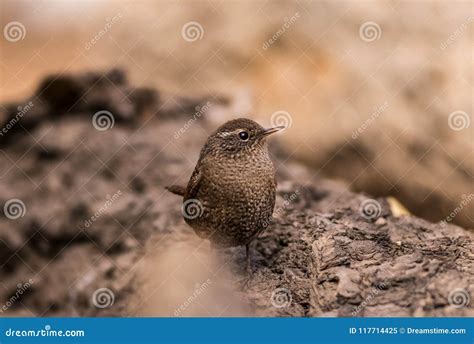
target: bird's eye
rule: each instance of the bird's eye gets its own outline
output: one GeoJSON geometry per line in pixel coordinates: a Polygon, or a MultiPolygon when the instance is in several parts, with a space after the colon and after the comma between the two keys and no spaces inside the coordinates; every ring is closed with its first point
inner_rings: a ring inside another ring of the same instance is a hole
{"type": "Polygon", "coordinates": [[[249,135],[248,132],[244,131],[240,131],[242,132],[239,132],[239,138],[244,141],[247,141],[249,139],[249,135]]]}

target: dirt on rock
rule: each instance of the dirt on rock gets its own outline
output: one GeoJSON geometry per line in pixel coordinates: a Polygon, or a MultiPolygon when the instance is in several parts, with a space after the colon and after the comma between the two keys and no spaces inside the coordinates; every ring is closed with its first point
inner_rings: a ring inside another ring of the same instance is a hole
{"type": "Polygon", "coordinates": [[[273,224],[254,242],[252,253],[252,276],[245,275],[243,247],[211,251],[206,242],[198,240],[182,219],[180,199],[164,190],[165,185],[187,182],[202,145],[219,120],[230,115],[232,99],[168,97],[150,89],[135,89],[127,84],[125,73],[116,69],[110,72],[46,78],[34,96],[18,104],[9,104],[0,116],[3,128],[9,128],[0,138],[0,203],[4,210],[0,215],[0,312],[5,316],[59,316],[184,315],[327,316],[474,316],[474,306],[470,299],[474,292],[474,250],[472,232],[450,224],[433,223],[411,216],[400,216],[392,211],[386,199],[351,192],[343,183],[314,177],[315,171],[290,158],[276,139],[270,148],[278,171],[278,195],[273,224]],[[6,204],[13,199],[21,213],[7,213],[6,204]],[[204,106],[209,102],[217,106],[204,106]]]}

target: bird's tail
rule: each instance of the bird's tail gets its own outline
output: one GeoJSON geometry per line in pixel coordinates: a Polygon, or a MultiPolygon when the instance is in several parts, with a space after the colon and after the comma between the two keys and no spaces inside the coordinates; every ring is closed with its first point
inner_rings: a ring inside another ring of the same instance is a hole
{"type": "Polygon", "coordinates": [[[166,186],[165,189],[166,189],[172,193],[177,195],[184,196],[185,191],[185,187],[184,187],[177,185],[169,185],[171,186],[166,186]]]}

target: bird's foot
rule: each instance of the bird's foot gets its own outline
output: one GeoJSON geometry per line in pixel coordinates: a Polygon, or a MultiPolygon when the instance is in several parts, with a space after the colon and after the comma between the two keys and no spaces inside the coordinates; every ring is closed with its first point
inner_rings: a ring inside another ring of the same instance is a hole
{"type": "Polygon", "coordinates": [[[240,285],[241,289],[245,289],[249,287],[251,280],[252,282],[253,274],[247,274],[247,276],[246,276],[240,281],[240,285]]]}

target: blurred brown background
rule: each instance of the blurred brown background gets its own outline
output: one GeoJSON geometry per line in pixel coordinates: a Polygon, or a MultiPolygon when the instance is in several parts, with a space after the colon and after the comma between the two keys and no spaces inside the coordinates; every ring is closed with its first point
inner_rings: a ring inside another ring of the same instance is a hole
{"type": "MultiPolygon", "coordinates": [[[[377,195],[395,196],[413,213],[434,221],[445,219],[473,191],[472,176],[474,170],[472,113],[473,85],[473,5],[471,1],[389,1],[383,2],[327,1],[183,1],[62,1],[46,2],[1,0],[1,27],[15,20],[24,26],[23,38],[15,42],[1,39],[0,102],[17,100],[34,91],[40,79],[48,73],[65,73],[121,66],[129,72],[131,83],[137,86],[155,86],[172,94],[228,95],[234,99],[235,116],[252,116],[267,126],[274,111],[285,111],[291,116],[291,127],[282,138],[289,154],[314,166],[315,173],[346,180],[353,189],[377,195]],[[198,36],[185,38],[183,29],[191,21],[198,36]]],[[[474,203],[468,202],[452,221],[472,229],[474,203]]],[[[216,118],[220,124],[225,118],[216,118]]]]}

